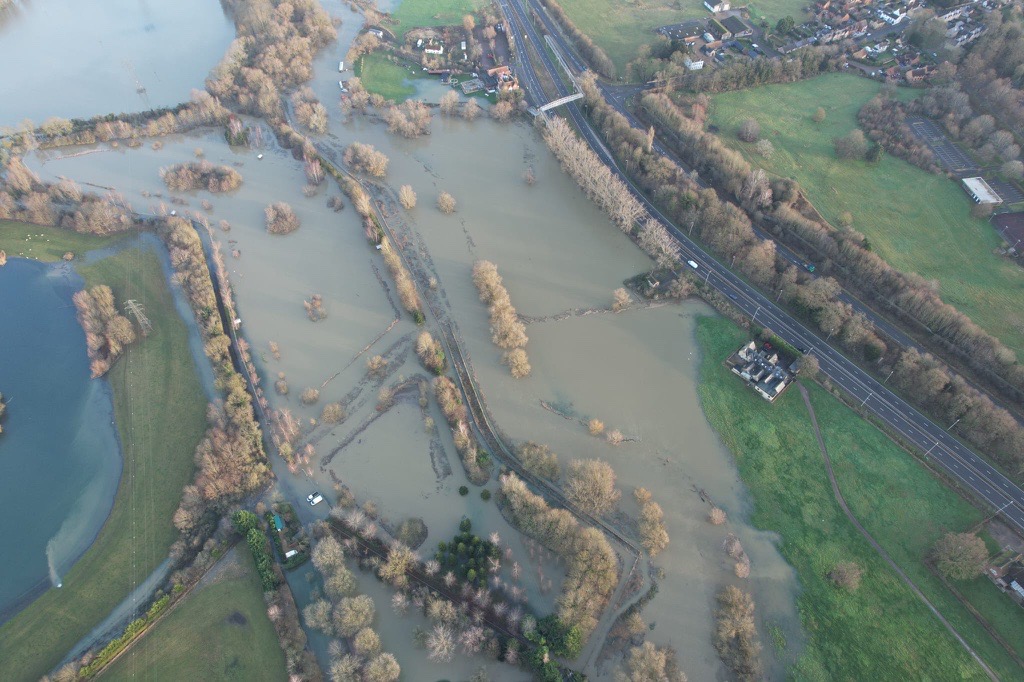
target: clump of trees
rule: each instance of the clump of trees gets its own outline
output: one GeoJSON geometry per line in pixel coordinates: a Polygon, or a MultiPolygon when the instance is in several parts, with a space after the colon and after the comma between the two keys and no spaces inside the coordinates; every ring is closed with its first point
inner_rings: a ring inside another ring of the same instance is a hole
{"type": "Polygon", "coordinates": [[[863,132],[859,128],[855,128],[846,135],[833,138],[833,146],[837,157],[841,159],[846,159],[863,160],[866,156],[868,152],[868,142],[863,132]]]}
{"type": "Polygon", "coordinates": [[[319,541],[313,551],[313,562],[321,575],[326,596],[310,603],[303,611],[303,618],[308,626],[330,636],[344,638],[350,653],[344,654],[336,641],[329,648],[331,660],[330,675],[334,681],[393,682],[400,677],[401,668],[392,654],[381,651],[380,637],[372,627],[376,612],[374,601],[368,595],[357,595],[355,578],[346,566],[343,547],[329,534],[319,541]]]}
{"type": "Polygon", "coordinates": [[[956,580],[969,580],[981,575],[988,560],[989,554],[983,539],[972,533],[961,533],[947,532],[936,541],[932,551],[932,558],[941,573],[948,578],[956,580]]]}
{"type": "Polygon", "coordinates": [[[87,349],[92,377],[99,377],[106,373],[128,345],[136,340],[135,330],[130,320],[118,313],[112,291],[109,286],[99,285],[87,290],[78,291],[73,297],[80,324],[85,332],[87,349]]]}
{"type": "Polygon", "coordinates": [[[459,103],[460,99],[458,93],[454,90],[447,90],[442,96],[439,103],[441,114],[448,116],[456,116],[459,112],[459,103]]]}
{"type": "Polygon", "coordinates": [[[293,93],[291,100],[296,118],[301,125],[311,132],[322,135],[327,130],[328,116],[326,108],[318,99],[309,86],[305,86],[293,93]]]}
{"type": "Polygon", "coordinates": [[[437,202],[438,209],[444,214],[449,215],[455,212],[457,203],[454,197],[446,191],[443,191],[438,195],[437,202]]]}
{"type": "Polygon", "coordinates": [[[406,138],[414,138],[429,134],[432,117],[429,107],[421,101],[408,100],[398,105],[391,105],[384,109],[382,116],[388,127],[388,131],[406,138]]]}
{"type": "Polygon", "coordinates": [[[616,75],[615,65],[602,48],[595,44],[591,38],[576,26],[560,6],[556,0],[542,0],[542,4],[547,8],[548,12],[560,26],[576,48],[596,72],[609,79],[614,79],[616,75]]]}
{"type": "Polygon", "coordinates": [[[577,506],[589,514],[602,515],[614,508],[621,497],[621,492],[615,487],[616,475],[609,463],[599,460],[572,459],[569,463],[566,474],[565,491],[568,498],[577,506]]]}
{"type": "Polygon", "coordinates": [[[556,453],[550,451],[547,446],[528,441],[520,445],[517,449],[517,455],[524,468],[534,475],[554,481],[559,479],[561,472],[556,453]]]}
{"type": "Polygon", "coordinates": [[[353,141],[346,149],[343,156],[344,163],[356,172],[362,172],[375,177],[382,178],[386,175],[389,162],[388,157],[371,145],[353,141]]]}
{"type": "Polygon", "coordinates": [[[321,294],[313,294],[310,298],[303,301],[304,308],[309,319],[314,322],[321,321],[327,318],[327,312],[323,302],[323,298],[321,294]]]}
{"type": "Polygon", "coordinates": [[[300,398],[303,404],[308,405],[316,403],[320,397],[320,391],[313,387],[308,387],[302,391],[300,398]]]}
{"type": "Polygon", "coordinates": [[[651,493],[644,488],[640,487],[634,490],[634,496],[640,507],[640,514],[639,527],[641,542],[652,558],[668,547],[670,540],[664,522],[664,514],[660,505],[653,501],[651,493]]]}
{"type": "Polygon", "coordinates": [[[300,223],[299,219],[290,205],[283,202],[277,202],[266,207],[265,212],[266,228],[269,233],[274,234],[288,234],[295,231],[300,227],[300,223]]]}
{"type": "Polygon", "coordinates": [[[454,442],[468,476],[475,484],[481,485],[489,479],[489,472],[481,466],[478,455],[478,447],[467,420],[467,411],[460,394],[453,381],[445,376],[439,376],[434,379],[435,397],[451,429],[454,442]]]}
{"type": "Polygon", "coordinates": [[[527,353],[523,348],[516,348],[505,352],[502,356],[502,364],[506,365],[509,369],[510,373],[513,378],[523,378],[527,377],[531,374],[532,370],[527,353]]]}
{"type": "Polygon", "coordinates": [[[659,647],[650,642],[645,642],[640,646],[632,647],[626,655],[622,669],[617,671],[615,677],[616,682],[687,682],[687,678],[684,672],[679,667],[675,650],[670,647],[659,647]]]}
{"type": "Polygon", "coordinates": [[[328,424],[337,424],[342,422],[346,417],[345,410],[341,403],[337,402],[332,402],[324,406],[321,415],[321,422],[328,424]]]}
{"type": "Polygon", "coordinates": [[[336,38],[336,31],[328,14],[315,0],[226,0],[225,5],[234,18],[237,36],[205,83],[213,96],[233,105],[242,112],[261,116],[271,120],[282,120],[281,93],[295,88],[312,78],[312,62],[317,52],[336,38]]]}
{"type": "Polygon", "coordinates": [[[511,523],[524,533],[535,538],[549,549],[565,559],[567,563],[567,575],[558,603],[557,618],[568,628],[577,628],[583,641],[591,634],[597,624],[599,615],[609,600],[618,580],[618,564],[616,555],[604,535],[597,528],[582,527],[568,510],[550,508],[543,498],[531,492],[523,481],[511,472],[503,475],[500,480],[501,498],[511,523]]]}
{"type": "Polygon", "coordinates": [[[880,94],[862,106],[857,115],[858,123],[870,139],[891,154],[930,172],[941,173],[941,167],[936,163],[934,155],[924,142],[916,136],[905,122],[907,113],[905,105],[897,100],[880,94]]]}
{"type": "Polygon", "coordinates": [[[170,167],[161,169],[160,173],[161,177],[169,189],[176,191],[187,191],[201,189],[214,193],[226,192],[239,188],[242,183],[242,176],[234,169],[228,166],[214,164],[204,160],[176,164],[170,167]]]}
{"type": "Polygon", "coordinates": [[[753,682],[762,678],[761,646],[758,639],[754,615],[755,605],[751,595],[733,586],[727,586],[717,595],[718,607],[716,612],[717,628],[715,635],[714,644],[720,656],[738,680],[753,682]]]}
{"type": "Polygon", "coordinates": [[[393,247],[389,239],[385,237],[380,242],[382,256],[396,284],[396,288],[402,305],[414,318],[418,325],[424,321],[421,301],[412,278],[397,252],[393,247]]]}
{"type": "Polygon", "coordinates": [[[793,82],[814,77],[823,73],[841,70],[846,59],[844,46],[839,45],[806,47],[782,59],[766,58],[732,60],[716,68],[699,71],[688,71],[682,65],[682,59],[678,58],[678,66],[672,73],[682,76],[676,80],[675,89],[696,92],[716,93],[750,88],[768,84],[793,82]]]}
{"type": "Polygon", "coordinates": [[[416,345],[416,352],[418,357],[425,367],[436,375],[440,375],[444,373],[446,366],[446,357],[442,346],[440,342],[434,339],[432,335],[427,331],[422,331],[419,336],[416,345]]]}

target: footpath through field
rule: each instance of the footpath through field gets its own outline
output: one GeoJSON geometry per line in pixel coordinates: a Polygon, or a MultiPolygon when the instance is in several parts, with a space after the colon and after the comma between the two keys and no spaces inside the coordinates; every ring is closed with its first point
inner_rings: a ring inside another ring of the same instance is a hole
{"type": "Polygon", "coordinates": [[[911,590],[927,607],[983,669],[990,679],[996,682],[1000,679],[951,624],[925,596],[917,586],[873,537],[860,523],[850,510],[839,488],[833,471],[832,464],[822,437],[812,404],[806,389],[802,384],[797,383],[799,390],[809,413],[816,438],[825,463],[826,470],[836,501],[850,522],[911,590]]]}

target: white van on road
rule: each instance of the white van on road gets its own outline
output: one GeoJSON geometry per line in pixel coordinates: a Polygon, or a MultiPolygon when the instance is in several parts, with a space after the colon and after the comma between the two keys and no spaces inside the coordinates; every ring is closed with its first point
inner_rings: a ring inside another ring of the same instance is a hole
{"type": "Polygon", "coordinates": [[[690,267],[694,269],[698,269],[698,265],[695,261],[691,260],[688,260],[687,263],[690,267]]]}

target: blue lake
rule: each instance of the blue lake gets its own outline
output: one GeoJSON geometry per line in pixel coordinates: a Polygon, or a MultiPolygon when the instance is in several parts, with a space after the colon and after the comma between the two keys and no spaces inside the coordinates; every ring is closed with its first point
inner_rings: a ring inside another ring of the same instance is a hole
{"type": "Polygon", "coordinates": [[[4,622],[43,591],[59,583],[63,574],[92,543],[111,509],[121,473],[122,461],[110,390],[105,380],[91,379],[83,332],[77,321],[72,296],[83,284],[70,267],[14,258],[0,269],[0,391],[9,403],[0,438],[0,534],[4,547],[0,564],[0,623],[4,622]]]}

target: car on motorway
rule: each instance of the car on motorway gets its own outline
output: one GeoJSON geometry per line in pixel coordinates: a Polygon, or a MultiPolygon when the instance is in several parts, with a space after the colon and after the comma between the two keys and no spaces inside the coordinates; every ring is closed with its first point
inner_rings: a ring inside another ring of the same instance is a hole
{"type": "Polygon", "coordinates": [[[320,492],[314,492],[307,496],[307,500],[312,507],[318,504],[324,500],[320,492]]]}
{"type": "Polygon", "coordinates": [[[804,262],[803,266],[808,272],[813,273],[815,272],[816,268],[815,264],[808,262],[804,262]]]}
{"type": "Polygon", "coordinates": [[[738,296],[734,293],[730,293],[732,292],[728,293],[729,298],[733,300],[734,301],[738,300],[738,296]]]}
{"type": "Polygon", "coordinates": [[[698,265],[695,261],[691,260],[688,260],[687,263],[690,267],[694,269],[698,269],[698,265]]]}

